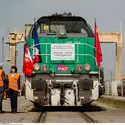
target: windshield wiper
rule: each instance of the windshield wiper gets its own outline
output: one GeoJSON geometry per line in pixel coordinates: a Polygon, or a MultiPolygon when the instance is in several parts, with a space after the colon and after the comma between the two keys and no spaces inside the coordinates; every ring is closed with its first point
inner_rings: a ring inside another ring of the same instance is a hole
{"type": "Polygon", "coordinates": [[[75,27],[79,20],[77,20],[71,29],[70,31],[71,33],[74,27],[75,27]]]}

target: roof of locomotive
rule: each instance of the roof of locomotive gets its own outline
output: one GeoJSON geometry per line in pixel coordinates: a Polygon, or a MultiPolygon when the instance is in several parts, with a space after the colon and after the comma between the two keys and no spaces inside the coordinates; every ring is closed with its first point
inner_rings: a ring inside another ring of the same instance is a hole
{"type": "Polygon", "coordinates": [[[44,20],[48,19],[50,21],[58,21],[56,20],[61,21],[84,21],[86,24],[86,20],[83,18],[79,16],[67,16],[69,15],[65,16],[60,14],[58,15],[44,16],[43,16],[37,20],[37,24],[38,23],[44,20]]]}

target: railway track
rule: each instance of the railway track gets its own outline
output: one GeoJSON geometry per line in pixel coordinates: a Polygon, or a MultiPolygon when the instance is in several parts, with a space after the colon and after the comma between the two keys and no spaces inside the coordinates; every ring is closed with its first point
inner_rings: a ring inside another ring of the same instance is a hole
{"type": "Polygon", "coordinates": [[[97,121],[96,121],[87,115],[86,113],[82,112],[44,112],[40,113],[36,120],[32,122],[39,123],[97,123],[97,121]]]}
{"type": "Polygon", "coordinates": [[[81,118],[82,116],[84,120],[85,119],[86,122],[89,123],[95,123],[99,122],[95,120],[89,116],[85,113],[84,112],[80,112],[81,118]]]}

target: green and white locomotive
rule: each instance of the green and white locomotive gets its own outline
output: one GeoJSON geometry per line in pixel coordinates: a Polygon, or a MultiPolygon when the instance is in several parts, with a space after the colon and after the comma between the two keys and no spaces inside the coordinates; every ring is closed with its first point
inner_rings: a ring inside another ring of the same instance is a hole
{"type": "MultiPolygon", "coordinates": [[[[44,16],[38,19],[35,24],[37,30],[40,49],[39,52],[40,61],[34,64],[34,68],[31,76],[26,76],[25,83],[26,88],[25,95],[26,99],[31,100],[34,104],[38,104],[42,106],[81,106],[90,103],[95,100],[99,99],[99,88],[100,80],[99,69],[96,65],[95,51],[95,47],[94,34],[91,27],[86,21],[86,20],[79,16],[72,16],[71,14],[65,15],[67,14],[55,14],[50,16],[44,16]]],[[[34,38],[34,24],[31,28],[29,33],[27,37],[28,45],[30,49],[31,56],[33,56],[34,38]]]]}

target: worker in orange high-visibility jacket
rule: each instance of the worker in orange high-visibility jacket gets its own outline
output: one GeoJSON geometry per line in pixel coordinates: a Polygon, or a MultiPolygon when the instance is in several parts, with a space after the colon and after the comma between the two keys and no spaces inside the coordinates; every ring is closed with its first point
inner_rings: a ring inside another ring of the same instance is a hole
{"type": "Polygon", "coordinates": [[[8,80],[9,84],[8,88],[9,90],[9,94],[11,105],[11,112],[13,113],[17,113],[17,103],[18,93],[20,93],[21,92],[20,87],[20,74],[17,73],[17,67],[16,66],[12,66],[10,72],[10,74],[8,74],[8,80]]]}
{"type": "Polygon", "coordinates": [[[0,113],[4,113],[4,111],[2,109],[2,103],[4,95],[4,92],[7,91],[8,85],[7,78],[6,80],[5,72],[3,70],[3,65],[4,64],[0,63],[0,113]]]}
{"type": "MultiPolygon", "coordinates": [[[[3,95],[3,99],[6,100],[7,98],[7,88],[6,88],[3,95]]],[[[6,82],[8,82],[7,78],[7,74],[6,76],[5,74],[6,82]]]]}

